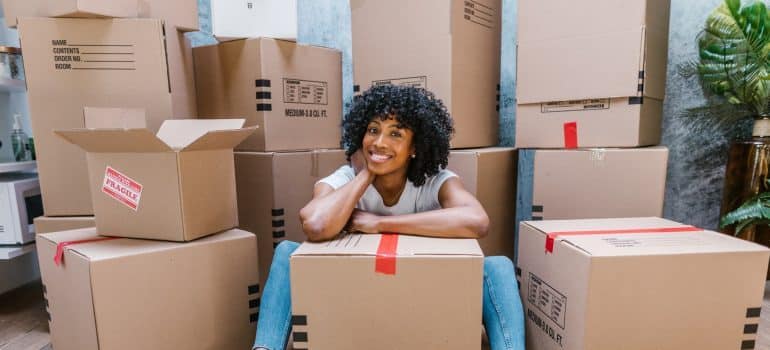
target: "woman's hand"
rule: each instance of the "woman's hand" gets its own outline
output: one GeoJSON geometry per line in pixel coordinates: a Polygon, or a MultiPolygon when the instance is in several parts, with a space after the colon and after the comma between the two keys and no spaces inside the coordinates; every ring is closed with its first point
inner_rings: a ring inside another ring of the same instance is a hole
{"type": "Polygon", "coordinates": [[[379,233],[378,225],[379,225],[380,216],[361,210],[355,209],[351,215],[346,228],[347,230],[355,232],[372,233],[379,233]]]}
{"type": "Polygon", "coordinates": [[[356,175],[363,170],[366,169],[368,170],[368,165],[366,157],[362,149],[357,150],[351,157],[351,165],[354,170],[356,175]]]}

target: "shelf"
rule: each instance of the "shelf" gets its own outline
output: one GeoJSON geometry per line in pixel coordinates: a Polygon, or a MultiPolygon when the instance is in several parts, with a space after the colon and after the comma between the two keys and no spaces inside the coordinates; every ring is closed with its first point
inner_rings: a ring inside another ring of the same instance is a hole
{"type": "Polygon", "coordinates": [[[27,161],[23,162],[12,162],[0,163],[0,174],[5,173],[24,171],[28,171],[35,170],[37,166],[35,161],[27,161]]]}
{"type": "Polygon", "coordinates": [[[26,82],[23,80],[16,79],[0,78],[0,92],[26,92],[26,82]]]}
{"type": "Polygon", "coordinates": [[[15,258],[26,254],[31,252],[35,250],[35,245],[33,242],[32,244],[28,244],[21,246],[11,246],[13,247],[5,246],[0,246],[0,261],[5,260],[10,260],[15,258]]]}

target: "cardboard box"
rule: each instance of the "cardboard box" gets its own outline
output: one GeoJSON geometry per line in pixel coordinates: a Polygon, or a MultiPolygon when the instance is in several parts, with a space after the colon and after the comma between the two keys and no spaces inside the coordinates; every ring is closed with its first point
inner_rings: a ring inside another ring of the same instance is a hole
{"type": "Polygon", "coordinates": [[[50,17],[73,18],[102,18],[106,17],[119,18],[154,18],[161,19],[174,28],[184,31],[194,31],[199,29],[198,16],[198,5],[197,0],[59,0],[2,0],[2,4],[7,26],[13,28],[17,26],[19,17],[50,17]]]}
{"type": "Polygon", "coordinates": [[[66,242],[105,238],[97,235],[94,228],[38,235],[38,251],[53,347],[63,350],[128,349],[246,349],[252,345],[259,304],[256,241],[252,234],[238,230],[231,230],[188,243],[180,243],[127,239],[113,239],[67,245],[63,252],[63,264],[57,266],[54,261],[58,245],[66,242]]]}
{"type": "Polygon", "coordinates": [[[297,0],[265,0],[261,1],[245,0],[212,0],[210,4],[211,22],[211,32],[218,40],[223,41],[246,38],[266,37],[292,40],[296,40],[298,31],[297,12],[297,0]]]}
{"type": "Polygon", "coordinates": [[[465,188],[477,198],[486,211],[490,221],[488,235],[479,241],[481,248],[486,256],[497,255],[504,255],[514,259],[514,243],[515,221],[510,219],[515,217],[516,179],[516,152],[514,148],[493,147],[480,149],[454,150],[450,152],[448,169],[458,174],[465,188]]]}
{"type": "Polygon", "coordinates": [[[529,221],[521,224],[519,246],[520,289],[526,315],[527,349],[538,350],[571,349],[575,350],[590,349],[666,350],[683,349],[715,350],[732,349],[753,349],[765,287],[765,279],[770,251],[765,247],[716,232],[706,231],[660,218],[624,218],[616,219],[529,221]]]}
{"type": "Polygon", "coordinates": [[[156,131],[163,120],[173,117],[192,117],[195,110],[195,89],[192,83],[192,75],[177,74],[188,69],[183,57],[191,58],[191,53],[183,54],[181,45],[189,50],[189,41],[176,41],[172,38],[184,39],[181,33],[166,30],[161,21],[150,19],[67,19],[21,18],[19,28],[19,35],[25,54],[25,67],[32,125],[36,147],[45,215],[50,216],[94,215],[88,190],[85,155],[82,151],[53,135],[54,129],[84,128],[83,108],[87,106],[96,107],[137,107],[146,110],[148,128],[156,131]],[[164,32],[178,34],[165,36],[164,32]]]}
{"type": "Polygon", "coordinates": [[[655,216],[662,216],[667,168],[668,151],[666,147],[659,146],[646,148],[626,149],[534,150],[518,150],[518,166],[516,192],[516,231],[519,227],[519,222],[529,220],[578,219],[655,216]]]}
{"type": "Polygon", "coordinates": [[[661,118],[666,76],[669,12],[669,0],[636,0],[628,1],[592,0],[584,2],[558,0],[554,1],[520,1],[518,12],[520,20],[518,24],[516,140],[516,148],[566,148],[565,123],[576,122],[576,147],[630,147],[659,144],[661,118]]]}
{"type": "Polygon", "coordinates": [[[498,144],[498,127],[499,121],[497,107],[500,73],[501,0],[451,1],[411,1],[407,0],[379,1],[354,0],[350,2],[352,18],[352,43],[354,66],[354,90],[364,91],[373,85],[391,84],[421,87],[432,92],[443,101],[454,120],[456,132],[451,144],[453,148],[485,147],[498,144]]]}
{"type": "Polygon", "coordinates": [[[199,99],[197,104],[201,118],[217,118],[233,115],[247,116],[247,125],[260,125],[256,133],[235,149],[242,151],[271,151],[304,150],[340,147],[340,127],[342,118],[341,53],[337,50],[266,38],[232,41],[194,49],[195,70],[199,99]]]}
{"type": "Polygon", "coordinates": [[[157,135],[146,129],[85,129],[55,132],[60,136],[87,151],[91,193],[95,211],[97,231],[103,235],[176,241],[188,241],[235,227],[237,223],[236,193],[232,148],[253,132],[253,128],[240,129],[243,119],[217,120],[165,120],[157,135]]]}
{"type": "Polygon", "coordinates": [[[315,182],[331,174],[341,166],[348,163],[343,150],[318,150],[316,151],[274,153],[235,152],[236,181],[238,204],[238,228],[257,234],[260,251],[260,273],[262,285],[266,281],[276,245],[284,240],[304,242],[306,238],[299,217],[299,211],[312,199],[315,182]]]}
{"type": "Polygon", "coordinates": [[[303,243],[290,258],[293,334],[292,341],[295,349],[479,349],[482,302],[483,255],[476,241],[472,239],[444,239],[403,235],[350,234],[331,242],[315,243],[303,243]]]}
{"type": "Polygon", "coordinates": [[[35,233],[40,234],[63,231],[85,228],[94,227],[96,226],[94,216],[70,217],[51,217],[41,216],[34,219],[35,233]]]}

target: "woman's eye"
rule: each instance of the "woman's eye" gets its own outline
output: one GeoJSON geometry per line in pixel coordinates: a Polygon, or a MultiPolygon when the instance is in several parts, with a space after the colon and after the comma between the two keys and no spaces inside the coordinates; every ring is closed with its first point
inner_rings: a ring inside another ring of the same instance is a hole
{"type": "Polygon", "coordinates": [[[377,132],[377,128],[369,128],[368,131],[371,134],[376,134],[377,132]]]}
{"type": "Polygon", "coordinates": [[[391,136],[396,137],[401,137],[401,133],[399,132],[393,132],[392,131],[391,136]]]}

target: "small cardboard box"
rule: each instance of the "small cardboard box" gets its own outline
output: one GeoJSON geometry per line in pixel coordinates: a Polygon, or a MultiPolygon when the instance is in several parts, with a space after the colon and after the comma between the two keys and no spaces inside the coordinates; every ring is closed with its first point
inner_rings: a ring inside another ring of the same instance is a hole
{"type": "Polygon", "coordinates": [[[19,17],[47,17],[70,18],[153,18],[162,19],[173,28],[185,31],[193,31],[198,30],[198,4],[196,0],[60,0],[2,0],[2,4],[7,26],[13,28],[17,26],[19,17]]]}
{"type": "Polygon", "coordinates": [[[296,40],[298,31],[297,12],[297,0],[264,0],[260,1],[246,0],[211,0],[210,6],[211,14],[211,32],[218,40],[223,41],[246,38],[266,37],[291,40],[296,40]]]}
{"type": "Polygon", "coordinates": [[[231,41],[209,46],[198,47],[193,50],[198,94],[198,109],[201,118],[218,118],[241,114],[247,118],[247,126],[260,125],[258,131],[235,149],[241,151],[282,151],[339,148],[342,116],[341,53],[337,50],[266,38],[231,41]]]}
{"type": "Polygon", "coordinates": [[[252,234],[235,229],[188,243],[181,243],[126,239],[106,239],[96,234],[95,228],[43,234],[37,237],[37,245],[53,347],[65,350],[134,349],[247,349],[252,345],[259,304],[256,238],[252,234]],[[57,266],[54,259],[59,248],[62,253],[62,264],[57,266]]]}
{"type": "Polygon", "coordinates": [[[521,223],[519,245],[520,290],[525,310],[527,349],[538,350],[571,349],[575,350],[600,349],[648,350],[696,349],[701,350],[753,349],[765,287],[765,279],[770,251],[765,247],[723,234],[704,230],[659,218],[623,218],[615,219],[530,221],[521,223]]]}
{"type": "Polygon", "coordinates": [[[317,181],[331,174],[341,166],[347,164],[344,151],[339,149],[298,152],[283,152],[279,153],[267,152],[235,152],[236,188],[237,186],[239,228],[257,234],[260,252],[260,273],[262,285],[267,278],[276,245],[284,240],[304,242],[306,238],[299,217],[299,211],[312,199],[314,186],[317,181]]]}
{"type": "Polygon", "coordinates": [[[162,124],[157,136],[147,129],[85,129],[55,132],[60,136],[87,151],[91,193],[95,211],[97,231],[102,235],[176,241],[188,241],[237,226],[236,192],[232,148],[253,132],[254,128],[239,129],[244,124],[242,119],[219,120],[167,120],[162,124]]]}
{"type": "Polygon", "coordinates": [[[167,30],[161,21],[153,19],[81,19],[21,18],[19,26],[19,34],[25,56],[24,62],[31,120],[35,141],[45,216],[78,216],[94,214],[89,193],[84,152],[55,136],[52,130],[88,127],[83,116],[83,107],[132,107],[145,109],[147,126],[156,132],[162,121],[172,116],[189,118],[195,116],[195,88],[192,79],[191,48],[181,32],[167,30]]]}
{"type": "Polygon", "coordinates": [[[514,148],[492,147],[479,149],[455,150],[450,151],[448,169],[458,174],[465,188],[478,199],[486,211],[490,221],[488,235],[479,241],[481,248],[486,256],[497,255],[504,255],[514,259],[514,243],[515,221],[510,219],[515,217],[514,205],[516,194],[516,152],[514,148]]]}
{"type": "Polygon", "coordinates": [[[78,229],[91,227],[95,227],[95,220],[93,216],[71,217],[50,217],[42,216],[34,219],[35,230],[36,234],[41,234],[55,232],[78,229]]]}
{"type": "Polygon", "coordinates": [[[364,349],[479,349],[482,306],[483,255],[476,240],[431,238],[405,235],[349,234],[330,242],[303,243],[290,258],[293,334],[292,338],[294,349],[334,349],[341,350],[364,349]]]}
{"type": "Polygon", "coordinates": [[[516,148],[563,148],[573,144],[578,147],[632,147],[658,144],[660,139],[661,118],[666,76],[669,12],[669,0],[633,0],[627,1],[593,0],[578,2],[565,0],[547,1],[519,1],[517,75],[516,148]],[[574,128],[564,129],[574,122],[574,128]]]}
{"type": "Polygon", "coordinates": [[[516,194],[516,230],[520,221],[533,220],[608,218],[650,216],[662,216],[667,169],[668,149],[661,146],[643,148],[627,149],[528,150],[519,150],[516,194]]]}
{"type": "Polygon", "coordinates": [[[454,120],[456,133],[451,142],[452,148],[488,147],[498,144],[498,100],[500,72],[501,0],[479,0],[423,1],[397,0],[385,1],[351,0],[352,43],[354,66],[354,90],[364,91],[375,85],[388,84],[415,86],[427,89],[443,101],[454,120]]]}

